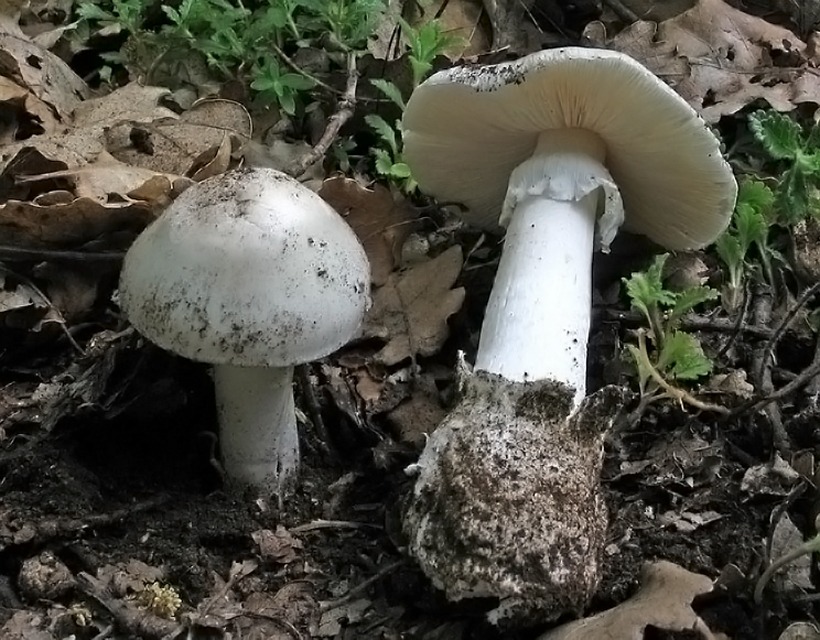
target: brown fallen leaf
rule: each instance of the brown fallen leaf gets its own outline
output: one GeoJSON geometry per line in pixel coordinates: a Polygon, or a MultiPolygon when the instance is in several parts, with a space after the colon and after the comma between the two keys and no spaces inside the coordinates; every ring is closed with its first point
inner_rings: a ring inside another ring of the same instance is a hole
{"type": "Polygon", "coordinates": [[[275,531],[264,529],[258,530],[252,533],[251,537],[258,546],[260,555],[264,560],[280,564],[289,564],[298,558],[298,552],[304,547],[300,539],[294,537],[283,525],[278,525],[275,531]]]}
{"type": "Polygon", "coordinates": [[[562,625],[540,636],[537,640],[643,640],[647,627],[670,631],[686,631],[696,633],[705,640],[728,639],[724,634],[713,633],[691,607],[693,599],[697,596],[712,591],[712,580],[705,576],[691,572],[671,562],[661,561],[645,564],[642,570],[640,589],[636,594],[616,607],[593,616],[562,625]]]}
{"type": "Polygon", "coordinates": [[[66,120],[83,99],[90,95],[90,90],[83,80],[59,57],[36,44],[24,36],[0,32],[0,75],[10,78],[22,86],[30,90],[34,95],[52,108],[60,119],[66,120]]]}
{"type": "Polygon", "coordinates": [[[387,281],[388,277],[398,263],[403,243],[412,229],[410,221],[413,217],[408,207],[396,202],[388,189],[376,183],[372,189],[364,187],[355,180],[343,177],[334,177],[324,181],[318,194],[343,216],[359,237],[371,263],[371,278],[374,286],[383,286],[387,281]]]}
{"type": "Polygon", "coordinates": [[[464,302],[465,292],[463,287],[451,289],[460,273],[463,262],[461,246],[454,246],[430,261],[417,264],[403,272],[392,274],[384,285],[375,291],[372,306],[365,320],[363,334],[366,338],[382,338],[387,344],[374,356],[374,360],[388,366],[417,355],[428,356],[435,354],[441,347],[449,335],[448,318],[459,310],[464,302]]]}
{"type": "Polygon", "coordinates": [[[820,104],[820,86],[816,60],[811,58],[806,44],[791,31],[734,8],[720,0],[699,0],[693,8],[661,23],[642,21],[635,22],[606,43],[600,41],[601,23],[590,23],[585,33],[595,45],[606,46],[633,56],[670,84],[709,122],[716,122],[721,116],[732,114],[756,100],[765,100],[777,111],[789,111],[802,103],[820,104]]]}
{"type": "Polygon", "coordinates": [[[122,239],[107,248],[124,248],[155,217],[154,205],[145,202],[127,201],[108,206],[88,198],[77,198],[67,202],[63,201],[52,203],[9,201],[0,206],[0,244],[26,248],[58,247],[65,248],[78,248],[89,241],[98,240],[102,237],[123,234],[122,239]]]}
{"type": "Polygon", "coordinates": [[[104,134],[106,149],[116,158],[122,162],[152,170],[159,173],[169,173],[179,175],[189,175],[196,162],[210,150],[217,151],[226,136],[236,140],[237,146],[244,143],[252,134],[251,120],[246,109],[238,103],[227,100],[207,100],[198,102],[190,109],[178,117],[164,117],[148,122],[121,121],[108,128],[104,134]]]}
{"type": "Polygon", "coordinates": [[[418,446],[423,446],[427,437],[441,423],[447,413],[442,404],[439,393],[432,375],[421,374],[417,378],[413,389],[409,397],[386,415],[386,419],[398,440],[418,446]]]}
{"type": "Polygon", "coordinates": [[[7,78],[0,77],[0,103],[7,114],[6,118],[13,121],[4,123],[2,140],[0,138],[0,143],[5,144],[13,143],[19,133],[22,137],[53,132],[57,127],[58,122],[49,106],[27,89],[7,78]]]}

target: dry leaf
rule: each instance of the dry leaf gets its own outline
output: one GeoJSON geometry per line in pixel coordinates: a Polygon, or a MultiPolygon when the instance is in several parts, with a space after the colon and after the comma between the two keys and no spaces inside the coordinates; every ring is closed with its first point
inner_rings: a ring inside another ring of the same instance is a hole
{"type": "Polygon", "coordinates": [[[105,144],[109,152],[120,161],[162,173],[188,175],[198,160],[207,152],[216,153],[226,136],[236,140],[237,147],[248,139],[252,132],[249,116],[246,109],[238,103],[227,100],[206,100],[198,103],[178,117],[163,117],[151,122],[137,123],[129,121],[122,121],[108,128],[105,133],[105,144]]]}
{"type": "Polygon", "coordinates": [[[125,248],[136,235],[154,219],[154,209],[151,204],[143,202],[126,202],[108,206],[87,198],[78,198],[68,202],[50,203],[10,201],[0,205],[0,244],[11,245],[23,248],[57,247],[66,248],[77,248],[88,242],[101,240],[101,236],[117,234],[121,239],[107,248],[125,248]]]}
{"type": "Polygon", "coordinates": [[[418,446],[423,445],[427,437],[445,417],[447,413],[442,404],[433,376],[423,374],[418,376],[410,397],[387,414],[387,420],[399,440],[418,446]]]}
{"type": "Polygon", "coordinates": [[[343,216],[356,233],[362,243],[371,265],[371,280],[376,287],[384,285],[399,261],[402,244],[412,229],[410,222],[412,215],[408,208],[395,202],[389,190],[377,184],[371,189],[365,188],[355,180],[343,177],[336,177],[325,180],[318,194],[343,216]]]}
{"type": "Polygon", "coordinates": [[[27,137],[33,134],[52,133],[57,127],[57,121],[52,111],[47,104],[38,98],[31,92],[8,78],[0,77],[0,101],[9,117],[14,114],[16,122],[12,123],[4,123],[4,129],[3,144],[12,143],[21,125],[29,129],[24,131],[27,137]]]}
{"type": "Polygon", "coordinates": [[[650,626],[660,630],[697,632],[703,640],[717,640],[726,636],[713,634],[691,607],[693,599],[699,595],[709,593],[712,589],[712,580],[705,576],[690,572],[670,562],[661,561],[644,565],[641,578],[641,588],[630,599],[611,609],[594,616],[560,626],[540,636],[538,640],[643,640],[645,630],[650,626]]]}
{"type": "MultiPolygon", "coordinates": [[[[734,113],[758,99],[764,99],[777,111],[790,111],[798,104],[806,102],[820,104],[820,84],[815,62],[808,60],[807,46],[791,31],[731,7],[721,0],[700,0],[692,9],[661,23],[639,21],[629,26],[607,43],[608,47],[628,54],[643,62],[648,68],[666,81],[710,122],[715,122],[722,116],[734,113]]],[[[592,23],[586,32],[596,45],[594,33],[600,33],[600,24],[592,23]]]]}
{"type": "Polygon", "coordinates": [[[24,37],[0,32],[0,75],[10,78],[27,88],[38,98],[53,108],[61,119],[67,119],[71,113],[90,92],[86,84],[63,60],[24,37]]]}
{"type": "Polygon", "coordinates": [[[435,354],[441,347],[449,335],[447,319],[461,308],[465,295],[464,288],[451,289],[460,273],[463,262],[461,246],[454,246],[432,260],[415,265],[403,272],[392,274],[384,285],[375,291],[372,306],[366,318],[363,333],[365,337],[386,339],[387,343],[374,357],[376,361],[389,366],[416,355],[429,356],[435,354]]]}
{"type": "Polygon", "coordinates": [[[112,126],[122,121],[150,122],[162,118],[175,118],[178,114],[162,105],[162,100],[170,95],[170,91],[165,87],[145,86],[132,82],[102,97],[89,99],[78,106],[73,114],[72,123],[75,128],[92,129],[112,126]]]}
{"type": "Polygon", "coordinates": [[[278,525],[275,531],[264,529],[256,531],[250,535],[259,548],[259,553],[264,560],[282,564],[289,564],[298,558],[297,550],[301,550],[303,546],[302,542],[293,536],[284,526],[278,525]]]}

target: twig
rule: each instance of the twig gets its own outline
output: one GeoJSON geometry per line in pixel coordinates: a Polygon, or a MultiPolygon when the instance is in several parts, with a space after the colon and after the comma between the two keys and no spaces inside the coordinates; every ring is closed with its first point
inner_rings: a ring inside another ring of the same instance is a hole
{"type": "Polygon", "coordinates": [[[674,386],[667,382],[654,366],[647,355],[644,330],[639,330],[638,333],[639,352],[643,361],[642,363],[652,379],[664,392],[666,396],[683,404],[684,403],[703,411],[709,411],[725,415],[729,415],[729,410],[722,406],[704,402],[698,399],[685,390],[674,386]]]}
{"type": "Polygon", "coordinates": [[[323,158],[337,137],[341,128],[353,115],[357,101],[356,94],[358,83],[357,58],[354,53],[349,53],[347,57],[347,80],[345,92],[339,102],[335,113],[330,117],[324,132],[319,140],[313,148],[285,169],[285,173],[298,177],[302,175],[313,164],[323,158]]]}
{"type": "Polygon", "coordinates": [[[80,572],[77,576],[77,582],[82,592],[97,602],[107,610],[121,629],[137,637],[155,639],[159,640],[166,637],[171,636],[183,628],[180,624],[175,621],[159,617],[146,610],[141,609],[131,604],[127,601],[114,598],[100,580],[85,572],[80,572]]]}
{"type": "Polygon", "coordinates": [[[289,529],[291,533],[304,533],[324,529],[359,529],[364,528],[383,529],[382,526],[364,522],[319,519],[305,524],[296,526],[289,529]]]}
{"type": "Polygon", "coordinates": [[[775,573],[780,569],[803,555],[810,554],[820,550],[820,534],[803,543],[791,551],[775,560],[764,572],[758,580],[754,592],[754,600],[757,605],[761,605],[764,588],[775,573]]]}
{"type": "Polygon", "coordinates": [[[83,262],[119,264],[124,258],[125,252],[91,252],[44,249],[27,249],[4,245],[0,245],[0,261],[39,261],[62,262],[83,262]]]}
{"type": "MultiPolygon", "coordinates": [[[[768,338],[773,334],[773,330],[767,326],[759,324],[747,324],[743,323],[738,327],[738,321],[719,318],[711,318],[694,315],[688,315],[680,321],[680,328],[686,331],[710,331],[724,333],[733,333],[738,332],[757,337],[768,338]]],[[[645,321],[643,315],[637,312],[595,308],[593,312],[593,319],[615,320],[633,325],[643,325],[645,321]]]]}
{"type": "Polygon", "coordinates": [[[150,510],[167,502],[168,497],[161,497],[147,500],[134,505],[103,514],[91,514],[82,519],[74,518],[47,518],[31,524],[34,532],[18,542],[9,536],[0,537],[0,552],[19,544],[39,546],[54,540],[77,538],[90,529],[117,524],[140,512],[150,510]]]}
{"type": "Polygon", "coordinates": [[[742,304],[741,310],[734,323],[733,330],[730,337],[719,351],[714,358],[715,361],[720,361],[725,355],[736,341],[739,336],[744,325],[749,312],[751,297],[749,287],[749,282],[747,281],[744,286],[742,304]]]}
{"type": "Polygon", "coordinates": [[[307,72],[294,62],[279,46],[272,42],[266,43],[281,59],[288,67],[296,73],[310,80],[323,89],[332,93],[344,96],[344,92],[328,84],[307,72]]]}
{"type": "Polygon", "coordinates": [[[406,563],[406,560],[402,559],[390,564],[380,570],[375,574],[349,590],[344,596],[333,600],[322,602],[320,605],[320,611],[325,612],[343,605],[359,594],[363,592],[373,584],[406,563]]]}
{"type": "Polygon", "coordinates": [[[782,336],[791,324],[797,313],[820,288],[820,282],[817,282],[803,292],[795,303],[788,311],[782,319],[765,345],[761,359],[757,364],[761,369],[755,373],[758,377],[763,375],[762,368],[768,366],[772,358],[774,349],[782,336]]]}
{"type": "Polygon", "coordinates": [[[85,352],[76,341],[68,329],[65,319],[60,311],[34,282],[25,276],[15,272],[0,264],[0,271],[13,276],[22,282],[38,295],[48,308],[56,314],[56,321],[59,326],[71,345],[81,356],[85,356],[85,352]]]}
{"type": "Polygon", "coordinates": [[[604,3],[612,9],[621,20],[630,24],[639,21],[641,18],[620,0],[604,0],[604,3]]]}
{"type": "Polygon", "coordinates": [[[738,407],[731,412],[730,417],[742,414],[748,411],[755,411],[776,401],[789,396],[808,384],[813,380],[815,376],[820,375],[820,337],[816,343],[814,356],[811,364],[799,374],[790,382],[783,387],[771,393],[764,397],[751,400],[738,407]]]}
{"type": "Polygon", "coordinates": [[[309,364],[303,364],[295,367],[295,376],[300,392],[301,397],[307,409],[311,421],[318,436],[322,452],[329,458],[335,458],[331,443],[330,435],[324,422],[321,412],[321,408],[317,400],[309,374],[309,364]]]}

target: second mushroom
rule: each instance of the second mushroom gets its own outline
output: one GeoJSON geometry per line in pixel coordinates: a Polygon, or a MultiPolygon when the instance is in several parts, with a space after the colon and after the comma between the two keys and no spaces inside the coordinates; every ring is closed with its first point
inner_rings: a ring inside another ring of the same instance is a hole
{"type": "Polygon", "coordinates": [[[610,387],[586,398],[586,362],[591,310],[593,251],[607,249],[621,226],[671,249],[695,249],[711,243],[728,225],[736,197],[736,182],[715,135],[680,96],[631,57],[611,51],[570,47],[539,52],[514,62],[485,67],[461,67],[439,72],[418,87],[408,103],[403,122],[406,159],[422,190],[443,200],[467,204],[466,221],[486,229],[506,228],[505,244],[485,316],[473,373],[460,366],[462,401],[432,435],[415,469],[419,475],[404,522],[411,549],[426,574],[453,599],[494,596],[500,602],[490,619],[543,620],[582,610],[594,591],[607,520],[599,485],[604,434],[623,397],[610,387]]]}
{"type": "Polygon", "coordinates": [[[128,318],[140,333],[170,352],[213,365],[222,464],[227,478],[266,493],[281,494],[292,485],[299,467],[299,444],[292,387],[294,365],[329,355],[356,335],[369,304],[370,269],[368,259],[355,233],[332,207],[310,190],[283,173],[269,169],[241,169],[211,178],[189,188],[133,243],[126,256],[120,280],[120,303],[128,318]]]}

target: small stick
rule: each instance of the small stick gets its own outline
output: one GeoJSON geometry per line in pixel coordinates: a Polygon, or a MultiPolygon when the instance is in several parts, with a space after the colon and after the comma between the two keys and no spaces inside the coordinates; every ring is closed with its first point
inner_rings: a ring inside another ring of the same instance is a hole
{"type": "Polygon", "coordinates": [[[85,572],[80,572],[77,576],[77,583],[84,594],[97,602],[107,610],[121,629],[140,638],[160,639],[171,636],[183,628],[180,624],[175,621],[159,617],[146,610],[141,609],[124,600],[119,600],[113,597],[105,586],[96,578],[85,572]]]}
{"type": "Polygon", "coordinates": [[[632,23],[639,21],[641,18],[620,0],[604,0],[604,3],[609,6],[623,22],[632,23]]]}
{"type": "Polygon", "coordinates": [[[33,534],[18,542],[12,539],[14,534],[0,538],[0,552],[19,544],[39,546],[55,540],[77,538],[88,530],[96,527],[109,526],[126,520],[134,514],[149,510],[161,505],[168,501],[167,496],[143,501],[132,506],[120,509],[104,514],[92,514],[83,519],[71,518],[46,518],[32,524],[33,534]]]}
{"type": "Polygon", "coordinates": [[[309,365],[303,364],[295,367],[295,377],[301,393],[301,396],[320,441],[320,447],[323,453],[330,458],[334,458],[330,436],[323,419],[321,412],[321,408],[315,394],[310,380],[309,371],[309,365]]]}
{"type": "Polygon", "coordinates": [[[67,338],[72,347],[83,357],[85,352],[76,341],[68,329],[65,319],[60,311],[34,282],[28,278],[18,273],[11,271],[0,263],[0,271],[13,276],[21,281],[40,297],[47,307],[56,314],[56,321],[67,338]]]}
{"type": "Polygon", "coordinates": [[[796,302],[788,311],[782,319],[767,342],[760,360],[756,374],[759,379],[763,376],[763,368],[767,366],[771,360],[775,348],[780,339],[790,325],[797,313],[820,288],[820,283],[819,281],[803,292],[796,302]]]}
{"type": "Polygon", "coordinates": [[[349,53],[347,57],[347,79],[346,88],[335,113],[331,116],[321,138],[313,148],[285,169],[285,173],[297,177],[302,175],[312,165],[323,158],[337,137],[341,128],[353,115],[357,101],[356,94],[358,83],[357,59],[355,53],[349,53]]]}
{"type": "Polygon", "coordinates": [[[289,529],[291,533],[304,533],[324,529],[331,529],[335,528],[344,529],[353,529],[370,528],[379,530],[384,528],[382,526],[364,522],[319,519],[305,524],[296,526],[289,529]]]}
{"type": "Polygon", "coordinates": [[[85,262],[118,264],[123,260],[125,252],[92,252],[46,249],[28,249],[4,245],[0,245],[0,261],[40,261],[63,262],[85,262]]]}
{"type": "Polygon", "coordinates": [[[333,600],[322,602],[320,605],[320,611],[325,612],[343,605],[359,594],[363,592],[373,584],[406,563],[406,560],[402,559],[390,564],[378,571],[377,573],[351,589],[343,596],[333,600]]]}

